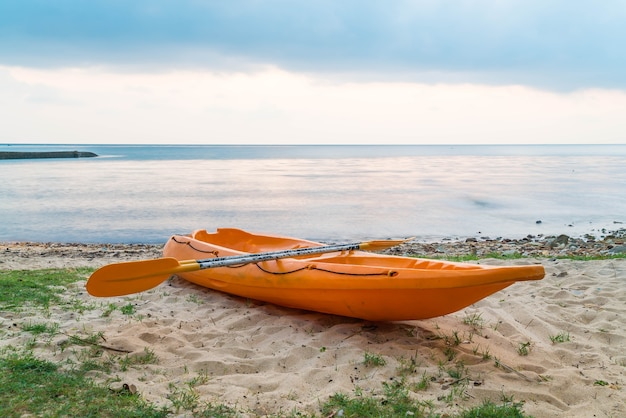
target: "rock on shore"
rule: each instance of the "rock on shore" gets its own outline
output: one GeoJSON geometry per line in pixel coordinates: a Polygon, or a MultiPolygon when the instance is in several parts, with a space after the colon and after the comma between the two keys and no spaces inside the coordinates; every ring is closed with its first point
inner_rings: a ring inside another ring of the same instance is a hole
{"type": "Polygon", "coordinates": [[[468,238],[462,241],[452,240],[430,243],[411,242],[386,250],[385,253],[395,255],[408,255],[435,258],[474,256],[478,258],[487,258],[494,255],[503,256],[511,256],[518,255],[525,258],[530,257],[558,257],[563,256],[572,257],[608,256],[626,253],[626,229],[620,229],[615,231],[607,232],[601,237],[586,235],[582,237],[573,237],[563,234],[556,236],[536,236],[530,235],[521,239],[495,238],[468,238]]]}
{"type": "MultiPolygon", "coordinates": [[[[519,255],[524,258],[568,256],[572,257],[608,256],[626,253],[626,228],[609,232],[600,238],[589,236],[575,238],[566,235],[552,236],[530,236],[520,239],[496,238],[468,238],[464,240],[446,240],[422,243],[413,241],[385,250],[385,254],[411,256],[429,258],[441,258],[471,256],[479,258],[489,258],[495,256],[519,255]]],[[[75,267],[82,266],[95,268],[106,264],[134,260],[157,258],[162,256],[163,244],[99,244],[65,243],[9,242],[2,242],[0,246],[0,270],[75,267]]]]}

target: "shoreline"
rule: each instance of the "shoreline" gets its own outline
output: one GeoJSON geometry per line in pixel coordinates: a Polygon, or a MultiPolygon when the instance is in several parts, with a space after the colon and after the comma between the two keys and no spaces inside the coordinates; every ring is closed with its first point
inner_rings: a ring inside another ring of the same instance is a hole
{"type": "Polygon", "coordinates": [[[492,239],[487,237],[479,238],[468,238],[464,240],[444,240],[436,242],[411,242],[388,249],[384,253],[398,255],[418,255],[426,258],[435,257],[457,257],[470,256],[480,258],[496,255],[501,256],[518,256],[522,258],[543,257],[592,257],[617,255],[626,253],[626,229],[622,228],[614,231],[607,232],[600,238],[588,234],[583,237],[573,237],[565,234],[542,236],[528,235],[522,239],[500,238],[492,239]]]}
{"type": "MultiPolygon", "coordinates": [[[[392,255],[411,256],[426,258],[449,258],[460,257],[491,258],[495,256],[527,258],[576,257],[608,257],[626,254],[626,228],[609,232],[600,239],[591,236],[574,238],[563,234],[556,236],[529,236],[519,239],[500,238],[496,239],[482,238],[468,238],[462,241],[444,240],[433,242],[408,242],[386,250],[381,253],[392,255]]],[[[30,268],[47,268],[53,265],[99,267],[106,264],[129,260],[149,259],[162,257],[162,250],[165,244],[123,244],[71,243],[16,241],[14,242],[0,242],[0,270],[22,269],[25,264],[30,268]]]]}

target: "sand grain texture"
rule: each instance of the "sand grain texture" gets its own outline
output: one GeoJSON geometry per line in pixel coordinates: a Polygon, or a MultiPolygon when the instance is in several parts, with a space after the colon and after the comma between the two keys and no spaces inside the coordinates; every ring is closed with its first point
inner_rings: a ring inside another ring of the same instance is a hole
{"type": "MultiPolygon", "coordinates": [[[[294,411],[318,412],[319,405],[336,392],[351,394],[358,389],[364,394],[383,394],[383,385],[404,377],[415,384],[428,376],[429,388],[412,392],[413,397],[432,402],[437,413],[454,413],[488,399],[498,402],[505,396],[524,403],[524,411],[536,417],[626,417],[626,259],[594,261],[573,261],[541,258],[509,261],[488,259],[479,263],[495,264],[540,263],[546,267],[546,278],[540,281],[518,283],[462,311],[432,320],[379,323],[289,309],[218,293],[175,278],[148,292],[119,298],[96,299],[87,294],[81,281],[66,296],[95,308],[81,312],[53,310],[45,321],[58,323],[60,331],[48,344],[37,343],[35,354],[58,361],[74,355],[57,347],[69,335],[85,335],[102,332],[104,345],[129,352],[129,356],[142,356],[147,348],[159,358],[156,364],[137,365],[116,373],[125,383],[134,384],[144,399],[171,407],[172,391],[188,389],[190,380],[202,381],[193,387],[202,401],[227,404],[252,416],[294,411]],[[387,361],[384,366],[363,365],[365,352],[380,355],[387,361]],[[134,305],[134,314],[125,316],[118,308],[108,316],[103,315],[110,305],[134,305]],[[446,370],[463,367],[463,380],[455,381],[446,370]],[[552,343],[551,338],[559,334],[569,335],[569,341],[552,343]],[[518,352],[524,344],[528,350],[527,356],[518,352]]],[[[26,269],[98,266],[118,261],[159,257],[159,246],[107,248],[47,248],[34,246],[1,252],[0,269],[26,269]]],[[[19,313],[0,312],[3,331],[0,346],[23,344],[30,336],[19,329],[24,324],[43,321],[40,313],[26,311],[19,313]]],[[[105,349],[103,356],[122,356],[127,354],[105,349]]],[[[94,378],[105,382],[107,376],[92,371],[94,378]]]]}

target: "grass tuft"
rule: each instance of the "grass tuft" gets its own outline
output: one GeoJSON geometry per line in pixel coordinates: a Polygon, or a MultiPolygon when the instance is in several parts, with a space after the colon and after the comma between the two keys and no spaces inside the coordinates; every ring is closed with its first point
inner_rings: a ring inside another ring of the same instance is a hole
{"type": "Polygon", "coordinates": [[[530,345],[531,347],[531,342],[527,342],[525,343],[520,343],[518,347],[517,351],[520,356],[528,356],[530,350],[529,349],[530,345]]]}
{"type": "Polygon", "coordinates": [[[36,335],[46,334],[51,336],[55,335],[59,332],[59,328],[60,328],[58,323],[49,324],[45,323],[29,323],[22,326],[22,330],[26,332],[30,332],[31,334],[36,335]]]}
{"type": "Polygon", "coordinates": [[[120,308],[121,313],[128,316],[133,315],[135,312],[135,308],[133,304],[132,303],[128,303],[120,308]]]}
{"type": "Polygon", "coordinates": [[[382,355],[365,352],[364,357],[363,364],[369,367],[373,367],[384,366],[386,363],[386,361],[382,355]]]}
{"type": "Polygon", "coordinates": [[[553,344],[560,343],[569,342],[570,340],[570,334],[566,332],[561,332],[561,333],[554,335],[550,335],[549,337],[551,341],[553,344]]]}

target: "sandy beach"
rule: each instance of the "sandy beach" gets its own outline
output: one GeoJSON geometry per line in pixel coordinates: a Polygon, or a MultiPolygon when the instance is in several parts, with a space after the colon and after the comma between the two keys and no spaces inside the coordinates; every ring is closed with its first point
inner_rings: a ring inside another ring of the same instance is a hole
{"type": "MultiPolygon", "coordinates": [[[[455,413],[489,399],[500,403],[504,398],[524,403],[523,412],[536,417],[626,417],[626,259],[577,261],[557,259],[555,255],[619,252],[624,237],[585,244],[573,240],[477,241],[406,244],[395,253],[430,256],[519,252],[525,258],[510,260],[483,258],[478,263],[503,265],[541,263],[547,272],[542,281],[518,283],[454,314],[428,320],[379,323],[289,309],[218,293],[174,278],[149,291],[125,297],[100,299],[88,295],[80,281],[65,295],[92,307],[86,311],[72,312],[51,310],[46,321],[58,323],[60,332],[47,344],[37,344],[33,351],[39,356],[59,361],[74,355],[57,347],[69,335],[101,333],[105,356],[140,356],[148,350],[154,352],[159,361],[114,372],[117,378],[135,388],[148,401],[170,406],[174,388],[186,388],[191,380],[202,381],[194,387],[202,402],[225,403],[252,417],[293,412],[319,413],[319,406],[334,393],[381,394],[385,383],[404,378],[416,384],[410,395],[430,403],[437,414],[455,413]],[[366,352],[384,358],[385,365],[375,366],[363,364],[366,352]],[[133,305],[132,316],[108,309],[112,306],[133,305]],[[461,378],[450,377],[453,369],[461,371],[461,378]]],[[[98,267],[112,262],[160,257],[161,245],[103,245],[24,243],[2,243],[0,247],[0,270],[82,267],[98,267]]],[[[24,344],[30,336],[20,330],[21,325],[42,320],[40,313],[26,311],[18,313],[0,312],[0,346],[24,344]]],[[[93,378],[108,384],[107,376],[93,371],[93,378]]]]}

